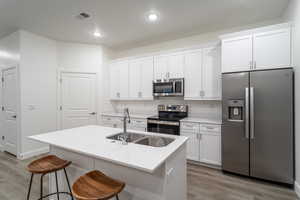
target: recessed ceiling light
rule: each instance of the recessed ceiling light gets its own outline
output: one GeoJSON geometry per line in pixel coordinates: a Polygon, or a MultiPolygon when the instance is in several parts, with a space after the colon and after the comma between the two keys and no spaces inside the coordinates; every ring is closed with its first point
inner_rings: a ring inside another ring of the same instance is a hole
{"type": "Polygon", "coordinates": [[[99,31],[95,31],[93,35],[95,36],[93,37],[100,38],[102,37],[102,35],[99,31]]]}
{"type": "Polygon", "coordinates": [[[158,15],[153,13],[151,14],[149,14],[148,17],[149,21],[157,21],[158,19],[158,15]]]}
{"type": "Polygon", "coordinates": [[[147,21],[151,22],[152,23],[157,22],[159,18],[159,15],[155,12],[149,12],[146,17],[147,21]]]}

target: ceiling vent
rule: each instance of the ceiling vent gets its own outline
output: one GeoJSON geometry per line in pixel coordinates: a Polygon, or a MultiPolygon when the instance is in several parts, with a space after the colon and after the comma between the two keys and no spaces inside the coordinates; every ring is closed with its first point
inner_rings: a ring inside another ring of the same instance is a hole
{"type": "Polygon", "coordinates": [[[90,16],[90,15],[86,13],[83,12],[76,16],[77,19],[83,20],[91,17],[90,16]]]}

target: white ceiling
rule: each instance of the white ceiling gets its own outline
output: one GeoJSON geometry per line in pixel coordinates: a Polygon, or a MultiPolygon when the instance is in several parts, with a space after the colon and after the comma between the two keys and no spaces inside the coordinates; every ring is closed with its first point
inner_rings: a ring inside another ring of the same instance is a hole
{"type": "Polygon", "coordinates": [[[8,34],[20,28],[58,40],[87,43],[94,43],[102,44],[116,49],[137,46],[150,41],[154,42],[163,39],[173,39],[181,37],[210,31],[225,28],[244,25],[272,19],[280,17],[285,8],[287,7],[289,0],[0,0],[0,37],[8,34]],[[152,24],[145,23],[145,13],[149,12],[151,9],[160,13],[160,23],[152,24]],[[85,12],[90,14],[91,18],[81,21],[74,17],[81,12],[85,12]],[[95,39],[91,33],[98,27],[105,36],[101,39],[95,39]]]}

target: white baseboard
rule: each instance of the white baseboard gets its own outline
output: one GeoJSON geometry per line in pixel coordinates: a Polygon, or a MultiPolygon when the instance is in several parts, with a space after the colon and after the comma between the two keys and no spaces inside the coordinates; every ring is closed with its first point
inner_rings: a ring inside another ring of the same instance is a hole
{"type": "Polygon", "coordinates": [[[43,154],[48,153],[50,149],[48,148],[50,147],[45,147],[31,151],[25,152],[26,153],[21,153],[19,157],[18,155],[18,159],[23,160],[36,156],[43,154]]]}
{"type": "Polygon", "coordinates": [[[299,198],[300,196],[300,184],[299,183],[295,181],[294,188],[295,191],[298,196],[299,198]]]}

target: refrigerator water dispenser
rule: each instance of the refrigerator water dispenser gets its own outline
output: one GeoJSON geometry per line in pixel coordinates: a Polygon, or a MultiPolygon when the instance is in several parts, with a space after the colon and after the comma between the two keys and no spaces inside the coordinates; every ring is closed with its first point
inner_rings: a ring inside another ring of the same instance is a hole
{"type": "Polygon", "coordinates": [[[229,100],[228,103],[228,120],[231,121],[244,121],[244,100],[229,100]]]}

